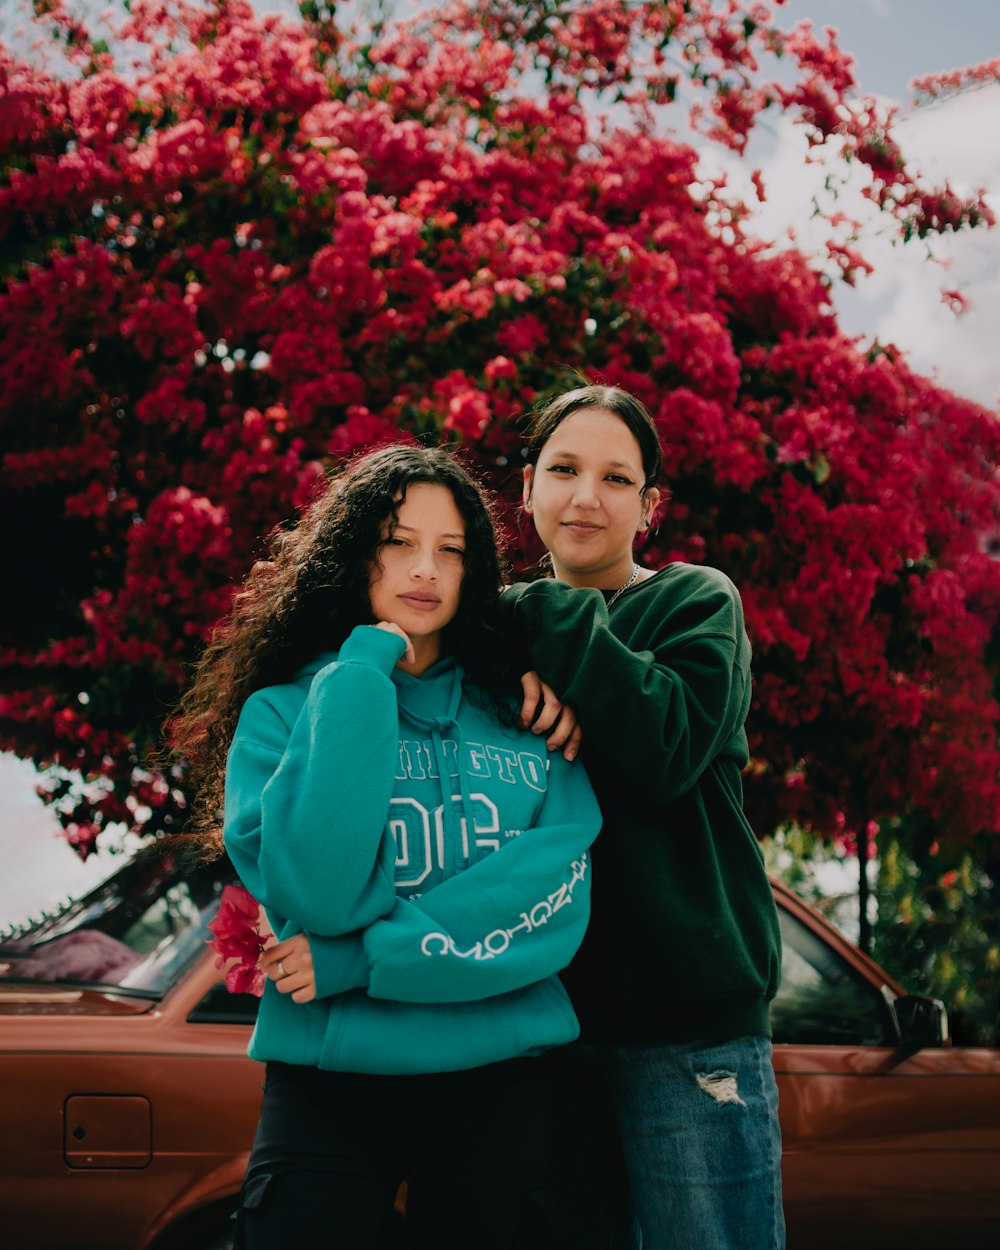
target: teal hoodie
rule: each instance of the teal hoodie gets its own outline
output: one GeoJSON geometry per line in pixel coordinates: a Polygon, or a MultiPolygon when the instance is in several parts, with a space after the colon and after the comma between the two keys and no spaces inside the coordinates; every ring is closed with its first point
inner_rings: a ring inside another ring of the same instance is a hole
{"type": "Polygon", "coordinates": [[[568,763],[531,732],[505,726],[464,687],[462,670],[451,660],[440,661],[418,678],[397,669],[404,641],[389,631],[360,625],[338,651],[321,654],[288,684],[263,688],[251,695],[243,708],[227,761],[224,834],[227,850],[245,887],[262,903],[279,941],[305,931],[312,947],[317,985],[316,1000],[299,1005],[267,983],[249,1055],[341,1071],[392,1074],[457,1070],[539,1052],[575,1038],[578,1023],[558,975],[579,947],[589,918],[590,872],[588,849],[600,826],[599,809],[582,766],[568,763]]]}

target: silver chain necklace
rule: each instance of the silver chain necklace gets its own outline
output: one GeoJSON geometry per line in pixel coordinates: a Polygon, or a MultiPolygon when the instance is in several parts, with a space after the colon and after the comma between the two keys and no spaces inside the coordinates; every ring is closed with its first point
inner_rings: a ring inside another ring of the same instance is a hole
{"type": "Polygon", "coordinates": [[[607,608],[609,609],[625,591],[635,583],[641,571],[639,564],[634,564],[632,573],[628,580],[619,588],[613,594],[607,601],[607,608]]]}

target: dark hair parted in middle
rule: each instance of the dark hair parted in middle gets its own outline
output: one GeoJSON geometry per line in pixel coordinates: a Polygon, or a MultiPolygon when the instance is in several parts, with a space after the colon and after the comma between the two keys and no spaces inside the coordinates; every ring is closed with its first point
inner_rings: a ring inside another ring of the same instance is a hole
{"type": "Polygon", "coordinates": [[[545,444],[564,420],[574,412],[584,409],[597,408],[606,409],[619,417],[634,436],[640,450],[645,478],[642,488],[643,492],[658,483],[662,470],[662,450],[657,430],[645,405],[637,398],[619,387],[600,385],[586,385],[561,394],[540,409],[532,418],[525,453],[526,463],[535,464],[545,444]]]}

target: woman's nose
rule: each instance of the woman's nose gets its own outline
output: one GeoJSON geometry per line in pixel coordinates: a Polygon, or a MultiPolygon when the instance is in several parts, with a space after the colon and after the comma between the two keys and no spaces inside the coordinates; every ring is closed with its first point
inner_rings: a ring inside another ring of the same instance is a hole
{"type": "Polygon", "coordinates": [[[433,552],[418,552],[411,568],[411,575],[422,580],[436,580],[438,575],[437,561],[433,552]]]}
{"type": "Polygon", "coordinates": [[[583,476],[578,476],[575,481],[573,496],[573,501],[577,506],[590,507],[596,507],[599,503],[599,498],[595,483],[583,476]]]}

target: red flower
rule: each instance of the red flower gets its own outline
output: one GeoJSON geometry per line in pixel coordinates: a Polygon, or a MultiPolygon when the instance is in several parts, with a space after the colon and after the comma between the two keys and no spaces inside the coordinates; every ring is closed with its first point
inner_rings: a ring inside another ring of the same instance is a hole
{"type": "MultiPolygon", "coordinates": [[[[28,239],[0,280],[0,419],[10,434],[1,460],[12,582],[33,580],[0,653],[0,744],[52,769],[50,801],[81,856],[111,822],[148,837],[177,830],[190,799],[182,769],[145,771],[154,709],[170,706],[266,536],[311,499],[333,460],[394,440],[458,443],[499,495],[516,558],[538,552],[518,513],[521,416],[577,375],[626,386],[648,403],[664,436],[671,499],[643,548],[644,561],[704,560],[732,573],[744,596],[756,667],[748,809],[761,833],[791,818],[833,836],[876,816],[922,812],[945,843],[1000,828],[1000,747],[991,632],[1000,613],[1000,436],[995,415],[912,374],[897,347],[849,340],[838,327],[827,279],[852,281],[866,271],[863,233],[843,189],[848,173],[903,238],[988,224],[994,217],[983,196],[921,182],[901,159],[891,111],[854,91],[851,62],[829,34],[775,25],[767,4],[599,0],[538,24],[528,6],[457,0],[369,43],[333,18],[288,21],[233,0],[202,6],[135,0],[102,52],[61,0],[44,0],[37,21],[57,65],[0,49],[0,235],[28,239]],[[696,154],[659,123],[674,98],[699,100],[705,129],[740,150],[760,117],[779,111],[829,153],[830,192],[817,203],[824,236],[813,257],[755,239],[735,190],[698,172],[696,154]],[[60,769],[86,781],[68,811],[60,769]],[[780,55],[789,68],[778,84],[758,61],[780,55]],[[45,542],[41,565],[18,536],[38,533],[45,542]]],[[[231,988],[260,988],[258,914],[252,901],[216,921],[231,988]]],[[[1000,60],[916,84],[929,94],[998,78],[1000,60]]],[[[940,297],[958,315],[967,297],[947,288],[940,297]]]]}
{"type": "Polygon", "coordinates": [[[261,997],[266,978],[258,963],[261,953],[273,936],[269,931],[261,932],[260,922],[261,914],[259,904],[243,886],[227,885],[223,891],[218,915],[208,926],[215,936],[207,943],[217,954],[216,966],[221,969],[231,959],[238,960],[226,971],[226,986],[231,993],[246,992],[261,997]]]}
{"type": "Polygon", "coordinates": [[[940,293],[942,303],[958,316],[964,315],[973,307],[972,303],[966,295],[959,290],[942,288],[940,293]]]}

